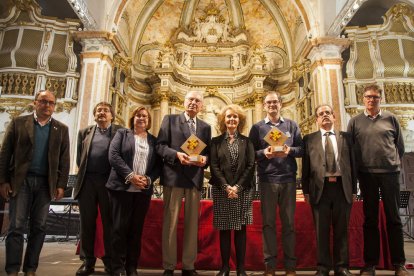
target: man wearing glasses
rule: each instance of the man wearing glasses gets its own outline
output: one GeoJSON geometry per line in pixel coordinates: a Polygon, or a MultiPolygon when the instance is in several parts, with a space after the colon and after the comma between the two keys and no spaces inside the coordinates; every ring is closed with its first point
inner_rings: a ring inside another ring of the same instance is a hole
{"type": "Polygon", "coordinates": [[[399,214],[400,171],[402,158],[405,150],[400,125],[397,118],[391,113],[380,109],[381,94],[382,90],[376,85],[369,85],[364,88],[363,102],[365,106],[365,111],[351,119],[347,131],[351,133],[353,142],[360,189],[363,200],[364,214],[365,218],[364,225],[364,256],[365,266],[361,271],[361,276],[375,276],[375,267],[379,262],[380,242],[378,225],[379,191],[380,189],[387,222],[388,243],[392,262],[394,266],[396,276],[407,276],[409,272],[404,268],[405,259],[403,233],[401,220],[399,214]]]}
{"type": "Polygon", "coordinates": [[[352,276],[349,270],[348,237],[348,226],[352,203],[356,197],[356,180],[350,135],[345,132],[334,130],[335,117],[331,106],[324,104],[315,108],[316,120],[320,130],[304,136],[304,153],[302,165],[302,185],[305,201],[311,205],[316,232],[317,252],[317,272],[314,276],[329,276],[329,271],[334,268],[334,276],[352,276]],[[330,252],[330,231],[331,225],[333,232],[333,261],[330,252]]]}
{"type": "Polygon", "coordinates": [[[79,131],[77,143],[77,164],[79,168],[77,182],[74,188],[74,198],[78,200],[80,210],[81,232],[80,241],[81,249],[80,256],[83,261],[83,263],[76,273],[77,276],[86,276],[94,273],[96,260],[94,250],[96,227],[96,219],[99,207],[103,229],[105,256],[101,258],[105,267],[105,272],[111,274],[111,234],[112,228],[110,203],[108,193],[105,185],[108,179],[111,169],[108,158],[109,145],[115,134],[122,127],[111,122],[116,118],[112,107],[108,102],[100,102],[94,108],[93,112],[96,124],[87,127],[79,131]]]}
{"type": "Polygon", "coordinates": [[[159,184],[163,185],[163,192],[164,210],[162,236],[162,255],[164,272],[163,276],[173,276],[177,261],[177,232],[178,218],[182,203],[184,197],[184,231],[182,261],[182,276],[192,276],[199,275],[193,267],[197,257],[198,229],[198,224],[200,193],[203,185],[204,169],[208,162],[209,148],[211,137],[211,127],[205,122],[197,118],[197,114],[202,110],[203,104],[203,96],[202,92],[196,91],[190,91],[185,95],[184,104],[185,111],[180,114],[176,114],[166,115],[163,120],[158,134],[156,150],[159,155],[163,158],[164,164],[159,184]],[[201,152],[202,158],[200,161],[191,161],[189,156],[181,150],[181,146],[193,133],[195,135],[208,146],[201,152]]]}
{"type": "Polygon", "coordinates": [[[47,90],[36,93],[34,103],[34,114],[13,118],[7,129],[0,152],[0,195],[10,203],[9,210],[10,223],[6,239],[6,262],[5,269],[8,275],[17,276],[21,266],[26,226],[30,217],[28,238],[23,267],[26,276],[34,276],[38,266],[39,258],[46,232],[46,222],[51,199],[59,200],[63,197],[68,177],[70,163],[69,148],[69,136],[67,126],[52,118],[56,102],[55,95],[47,90]]]}
{"type": "Polygon", "coordinates": [[[281,117],[280,113],[282,105],[282,99],[279,93],[272,91],[267,94],[264,100],[264,108],[267,113],[267,117],[251,127],[249,137],[253,143],[256,152],[257,172],[260,187],[261,209],[263,224],[263,249],[265,266],[266,266],[265,276],[274,276],[276,268],[277,247],[276,234],[276,208],[278,205],[282,226],[282,243],[284,255],[284,264],[287,276],[296,276],[295,240],[294,217],[296,202],[296,180],[297,166],[295,158],[302,156],[303,150],[303,143],[299,128],[294,121],[281,117]],[[276,127],[288,137],[282,151],[273,152],[271,147],[264,139],[269,130],[276,127]]]}

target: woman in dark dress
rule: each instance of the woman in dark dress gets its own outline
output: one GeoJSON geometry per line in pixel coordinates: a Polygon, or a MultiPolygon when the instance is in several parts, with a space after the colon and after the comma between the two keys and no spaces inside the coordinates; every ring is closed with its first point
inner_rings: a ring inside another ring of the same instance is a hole
{"type": "Polygon", "coordinates": [[[246,275],[244,266],[244,262],[246,247],[246,225],[252,223],[252,196],[251,189],[253,182],[255,155],[253,145],[246,136],[242,135],[241,133],[245,124],[245,116],[242,109],[237,105],[232,104],[223,108],[218,116],[218,124],[221,135],[212,139],[210,156],[211,176],[210,183],[212,187],[214,217],[213,222],[214,227],[220,231],[220,249],[222,261],[222,267],[217,276],[228,276],[230,271],[229,261],[231,250],[231,230],[234,230],[234,242],[236,251],[237,267],[237,275],[243,276],[246,275]]]}
{"type": "Polygon", "coordinates": [[[162,165],[161,159],[156,153],[155,148],[156,138],[147,132],[151,125],[151,118],[148,110],[144,107],[138,107],[134,111],[130,120],[130,129],[122,129],[118,130],[110,145],[109,154],[109,161],[112,167],[110,175],[106,186],[108,189],[112,207],[113,232],[112,237],[112,267],[114,275],[122,275],[133,276],[138,275],[136,271],[141,249],[141,238],[144,224],[144,220],[150,204],[153,187],[152,183],[159,177],[162,165]]]}

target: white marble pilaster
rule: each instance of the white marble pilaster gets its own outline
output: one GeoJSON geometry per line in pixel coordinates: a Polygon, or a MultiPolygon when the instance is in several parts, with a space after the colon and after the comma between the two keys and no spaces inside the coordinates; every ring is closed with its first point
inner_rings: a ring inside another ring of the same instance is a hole
{"type": "Polygon", "coordinates": [[[336,115],[336,120],[335,127],[338,129],[343,130],[347,127],[346,112],[344,106],[345,100],[342,73],[342,65],[343,61],[341,55],[342,51],[348,47],[349,43],[347,39],[329,38],[324,38],[315,41],[313,48],[310,51],[307,57],[311,62],[310,70],[313,81],[314,98],[313,99],[314,106],[321,104],[328,104],[332,106],[336,115]]]}

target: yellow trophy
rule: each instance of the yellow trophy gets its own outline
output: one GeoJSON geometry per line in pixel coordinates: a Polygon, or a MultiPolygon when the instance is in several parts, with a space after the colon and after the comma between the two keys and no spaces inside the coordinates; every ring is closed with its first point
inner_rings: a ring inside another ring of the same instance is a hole
{"type": "Polygon", "coordinates": [[[285,135],[285,133],[280,130],[276,127],[272,127],[269,131],[264,138],[264,139],[272,148],[272,152],[278,152],[283,151],[283,146],[288,138],[289,137],[285,135]]]}
{"type": "Polygon", "coordinates": [[[206,144],[195,135],[193,134],[182,144],[181,148],[189,157],[189,161],[192,162],[200,162],[202,161],[202,157],[200,154],[206,146],[206,144]]]}

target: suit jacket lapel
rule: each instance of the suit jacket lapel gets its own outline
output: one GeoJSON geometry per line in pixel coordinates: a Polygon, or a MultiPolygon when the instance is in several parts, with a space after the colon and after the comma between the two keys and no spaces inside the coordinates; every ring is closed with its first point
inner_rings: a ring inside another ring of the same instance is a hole
{"type": "MultiPolygon", "coordinates": [[[[57,141],[58,137],[58,131],[60,130],[59,126],[57,126],[55,121],[52,117],[50,124],[49,139],[49,150],[48,154],[50,158],[52,152],[55,152],[56,149],[55,144],[56,144],[59,142],[57,141]]],[[[49,158],[49,161],[53,159],[49,158]]]]}
{"type": "Polygon", "coordinates": [[[338,132],[336,137],[337,139],[338,156],[338,163],[340,162],[342,150],[343,144],[343,139],[342,132],[338,132]]]}
{"type": "Polygon", "coordinates": [[[115,125],[112,124],[111,127],[111,134],[110,132],[111,136],[111,142],[114,137],[117,131],[117,127],[116,129],[115,125]]]}
{"type": "Polygon", "coordinates": [[[219,151],[222,151],[226,157],[226,160],[228,160],[228,164],[230,167],[230,152],[228,148],[226,139],[224,139],[225,135],[224,133],[221,137],[221,140],[220,147],[219,151]]]}
{"type": "Polygon", "coordinates": [[[32,116],[28,116],[28,119],[26,120],[25,127],[28,133],[28,135],[33,146],[34,144],[34,117],[32,116]]]}
{"type": "Polygon", "coordinates": [[[126,151],[131,153],[132,165],[133,163],[133,162],[135,154],[135,139],[133,131],[129,132],[128,130],[126,133],[126,144],[128,144],[124,146],[129,147],[133,148],[132,149],[132,151],[126,151]]]}
{"type": "MultiPolygon", "coordinates": [[[[184,113],[180,114],[180,128],[182,133],[184,134],[185,138],[186,139],[187,139],[191,136],[191,132],[189,128],[189,126],[184,115],[184,113]]],[[[197,129],[198,130],[199,130],[198,126],[197,129]]],[[[196,132],[198,135],[197,131],[196,132]]]]}
{"type": "Polygon", "coordinates": [[[200,121],[198,118],[195,118],[196,122],[196,136],[200,138],[204,136],[203,135],[200,121]]]}
{"type": "Polygon", "coordinates": [[[324,162],[325,162],[325,153],[322,144],[322,135],[320,131],[315,136],[315,140],[312,144],[316,145],[316,152],[320,153],[319,154],[319,158],[324,162]]]}
{"type": "Polygon", "coordinates": [[[152,162],[152,158],[153,154],[152,155],[153,149],[152,145],[153,145],[152,141],[152,137],[151,137],[148,132],[147,135],[147,142],[149,147],[148,158],[147,168],[153,167],[151,166],[152,162]]]}
{"type": "Polygon", "coordinates": [[[94,134],[96,130],[96,125],[91,127],[87,130],[85,139],[86,155],[85,157],[88,157],[91,144],[94,134]]]}
{"type": "Polygon", "coordinates": [[[241,138],[239,140],[238,158],[238,165],[236,175],[242,175],[241,168],[243,161],[245,157],[246,147],[246,143],[245,139],[241,138]]]}

